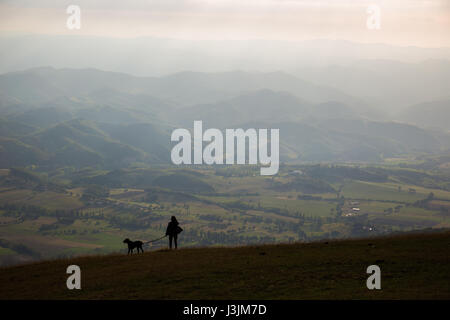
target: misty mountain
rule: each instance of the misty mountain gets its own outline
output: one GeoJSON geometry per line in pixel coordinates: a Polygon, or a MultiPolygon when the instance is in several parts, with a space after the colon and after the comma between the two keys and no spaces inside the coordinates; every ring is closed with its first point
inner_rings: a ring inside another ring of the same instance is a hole
{"type": "MultiPolygon", "coordinates": [[[[427,101],[440,100],[448,97],[450,48],[423,48],[411,46],[405,47],[381,44],[357,43],[351,41],[322,39],[303,41],[234,40],[212,41],[164,39],[151,38],[119,39],[79,36],[35,36],[0,37],[0,47],[10,49],[3,52],[0,61],[0,72],[15,72],[43,66],[50,66],[63,69],[72,68],[84,70],[77,76],[68,77],[51,75],[55,81],[38,83],[20,99],[32,102],[28,94],[38,97],[52,87],[59,94],[59,84],[71,90],[63,94],[79,95],[80,91],[89,92],[98,88],[99,84],[128,93],[133,88],[145,94],[160,94],[165,101],[174,99],[177,104],[199,104],[229,98],[226,93],[221,94],[240,77],[234,76],[232,82],[224,80],[212,81],[223,86],[205,86],[204,73],[215,74],[227,73],[231,70],[241,70],[251,73],[257,70],[263,73],[270,73],[276,70],[293,74],[297,77],[290,89],[288,79],[276,79],[281,87],[267,86],[263,87],[278,91],[286,91],[296,94],[295,83],[303,79],[311,85],[326,87],[330,92],[319,101],[314,101],[315,93],[311,99],[300,90],[297,96],[312,102],[340,101],[352,105],[349,101],[344,101],[342,96],[349,95],[376,108],[391,111],[397,108],[427,101]],[[99,74],[93,69],[86,69],[87,66],[98,69],[114,71],[110,73],[99,74]],[[136,84],[135,80],[140,83],[147,82],[144,92],[136,84]],[[83,81],[85,72],[89,73],[90,82],[83,81]],[[143,78],[128,76],[123,72],[138,75],[143,78]],[[179,70],[197,70],[199,73],[185,72],[179,70]],[[197,88],[202,88],[200,96],[197,88]]],[[[0,105],[5,102],[9,105],[18,101],[0,90],[0,105]]],[[[23,83],[47,76],[48,71],[42,70],[38,74],[27,75],[23,83]]],[[[258,90],[263,88],[255,86],[247,86],[244,91],[258,90]]],[[[20,90],[12,81],[11,91],[20,90]]],[[[311,93],[315,91],[311,88],[305,91],[311,93]]]]}
{"type": "MultiPolygon", "coordinates": [[[[232,72],[214,73],[183,72],[163,77],[138,77],[90,69],[82,70],[40,68],[0,76],[0,97],[6,97],[0,104],[0,153],[2,167],[34,165],[57,167],[61,166],[122,168],[141,163],[168,163],[170,159],[170,132],[177,127],[192,129],[193,120],[203,120],[205,129],[209,127],[228,128],[280,128],[281,161],[379,161],[386,157],[423,153],[437,153],[450,148],[449,135],[443,131],[429,130],[410,124],[388,121],[380,121],[378,117],[371,117],[369,110],[355,98],[325,86],[318,86],[281,72],[263,73],[232,72]]],[[[437,117],[446,123],[446,108],[444,103],[436,107],[437,117]]],[[[421,110],[429,107],[415,107],[421,110]]],[[[426,119],[419,114],[417,118],[426,119]]]]}
{"type": "Polygon", "coordinates": [[[70,120],[74,117],[73,113],[69,112],[65,107],[56,107],[44,107],[37,109],[30,109],[24,112],[8,117],[8,121],[11,121],[25,125],[37,127],[41,127],[45,128],[62,122],[70,120]]]}
{"type": "Polygon", "coordinates": [[[45,104],[69,106],[73,108],[80,108],[87,105],[91,106],[96,104],[112,106],[124,106],[155,111],[172,107],[180,107],[203,103],[209,103],[239,95],[248,91],[253,91],[265,89],[288,92],[300,98],[316,103],[334,100],[353,105],[365,105],[363,101],[329,87],[316,85],[282,72],[258,73],[252,73],[239,71],[216,73],[182,72],[162,77],[136,77],[120,73],[108,72],[92,69],[56,69],[47,67],[0,75],[0,95],[5,102],[3,108],[7,106],[7,101],[12,101],[37,107],[45,104]]]}
{"type": "Polygon", "coordinates": [[[438,128],[448,131],[450,127],[450,100],[443,100],[439,101],[435,101],[427,102],[411,106],[400,112],[397,116],[397,118],[423,127],[438,128]]]}
{"type": "Polygon", "coordinates": [[[21,139],[23,142],[36,147],[50,155],[51,162],[63,165],[78,166],[84,166],[93,165],[97,163],[104,165],[110,165],[125,164],[135,161],[142,160],[145,156],[140,152],[128,146],[112,140],[92,124],[84,121],[72,120],[74,121],[64,122],[21,139]]]}
{"type": "Polygon", "coordinates": [[[352,41],[319,39],[302,41],[258,40],[185,40],[147,37],[127,38],[95,37],[72,35],[29,35],[21,36],[0,37],[0,47],[9,49],[3,50],[0,61],[0,73],[29,69],[42,66],[52,66],[58,68],[85,68],[89,66],[98,69],[129,73],[142,76],[170,74],[184,70],[197,70],[201,72],[221,72],[231,70],[258,70],[266,72],[280,70],[287,72],[311,66],[321,68],[330,65],[349,65],[355,61],[363,59],[378,60],[394,60],[413,63],[428,59],[449,59],[450,48],[425,48],[410,46],[397,46],[382,44],[357,43],[352,41]]]}
{"type": "Polygon", "coordinates": [[[315,103],[326,102],[330,100],[334,100],[353,105],[366,105],[363,101],[332,88],[324,86],[315,85],[291,75],[283,72],[268,72],[270,73],[234,71],[234,72],[211,73],[189,72],[183,72],[160,78],[158,82],[154,83],[152,88],[149,89],[153,95],[164,98],[175,100],[179,103],[186,105],[213,102],[224,99],[228,99],[232,96],[241,95],[249,91],[255,91],[267,89],[275,91],[285,91],[301,99],[315,103]]]}
{"type": "Polygon", "coordinates": [[[124,125],[101,123],[97,126],[102,129],[102,131],[107,133],[110,137],[122,143],[141,150],[148,154],[152,158],[154,162],[170,162],[170,152],[168,145],[170,134],[166,128],[159,128],[154,125],[147,123],[136,123],[124,125]]]}
{"type": "Polygon", "coordinates": [[[3,118],[0,118],[0,137],[17,137],[25,135],[30,133],[36,130],[36,127],[22,123],[14,121],[10,119],[7,120],[3,118]]]}
{"type": "Polygon", "coordinates": [[[161,142],[165,138],[156,130],[151,130],[151,136],[147,137],[151,150],[145,148],[149,153],[130,144],[123,143],[119,140],[128,141],[127,135],[134,132],[127,130],[121,135],[120,128],[115,131],[110,128],[111,135],[100,129],[94,122],[78,119],[62,122],[54,126],[14,139],[1,138],[0,143],[0,153],[3,167],[8,167],[20,165],[37,165],[54,167],[65,166],[81,167],[86,166],[95,166],[115,168],[120,167],[126,167],[135,162],[160,162],[167,161],[168,151],[161,142]]]}
{"type": "Polygon", "coordinates": [[[234,127],[243,123],[250,122],[277,122],[292,121],[297,122],[303,120],[310,121],[327,118],[351,118],[364,116],[364,110],[358,110],[336,101],[332,101],[316,104],[301,99],[285,91],[275,91],[267,89],[248,92],[238,96],[211,104],[202,104],[184,108],[175,113],[174,118],[179,124],[191,126],[194,120],[202,119],[206,125],[214,127],[227,128],[234,127]]]}
{"type": "Polygon", "coordinates": [[[7,168],[19,166],[26,166],[34,164],[40,164],[48,163],[50,156],[38,148],[28,144],[24,143],[17,139],[11,138],[6,138],[2,136],[0,139],[0,166],[3,168],[7,168]]]}
{"type": "Polygon", "coordinates": [[[229,99],[212,104],[205,104],[188,107],[178,111],[175,115],[177,122],[186,126],[192,126],[193,121],[198,120],[203,120],[204,124],[211,127],[227,128],[231,128],[243,123],[253,121],[272,121],[276,122],[281,121],[286,121],[290,119],[299,120],[306,116],[311,108],[311,104],[296,97],[286,92],[277,92],[266,89],[254,91],[229,99]]]}
{"type": "Polygon", "coordinates": [[[450,90],[450,60],[428,60],[415,63],[407,63],[390,60],[359,60],[345,65],[331,65],[319,68],[300,68],[295,74],[314,83],[328,86],[353,95],[370,102],[376,109],[395,113],[403,107],[426,101],[440,100],[448,97],[450,90]]]}
{"type": "Polygon", "coordinates": [[[323,118],[352,118],[356,116],[360,116],[365,114],[364,110],[359,110],[355,108],[352,108],[345,104],[337,101],[330,101],[321,103],[314,106],[310,111],[314,117],[323,118]]]}
{"type": "Polygon", "coordinates": [[[359,161],[376,162],[389,157],[425,152],[438,152],[443,148],[449,148],[450,144],[434,134],[411,125],[389,122],[370,121],[363,119],[329,119],[312,121],[308,119],[304,121],[294,122],[246,123],[241,126],[245,128],[280,128],[280,160],[285,161],[359,161]]]}
{"type": "MultiPolygon", "coordinates": [[[[69,107],[76,109],[82,108],[87,105],[91,106],[94,101],[110,104],[113,102],[117,104],[116,100],[119,96],[122,101],[127,98],[126,91],[141,90],[147,85],[138,78],[123,74],[111,72],[105,72],[93,69],[84,69],[80,70],[70,69],[56,69],[48,67],[27,70],[22,72],[9,73],[0,76],[0,93],[3,101],[13,101],[16,103],[21,103],[28,104],[34,107],[43,107],[42,104],[47,104],[69,107]],[[120,90],[119,94],[116,90],[120,90]]],[[[3,102],[4,106],[8,102],[3,102]]]]}

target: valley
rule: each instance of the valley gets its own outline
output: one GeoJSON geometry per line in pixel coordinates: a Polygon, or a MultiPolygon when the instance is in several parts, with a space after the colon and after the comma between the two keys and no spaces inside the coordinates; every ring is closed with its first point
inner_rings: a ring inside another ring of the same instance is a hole
{"type": "MultiPolygon", "coordinates": [[[[164,234],[170,216],[175,215],[185,230],[180,236],[180,246],[187,247],[284,243],[360,237],[423,229],[450,228],[450,194],[448,179],[434,173],[389,166],[321,165],[281,166],[278,176],[260,176],[258,166],[194,166],[183,168],[164,166],[157,168],[132,168],[113,171],[81,170],[59,170],[45,175],[24,169],[4,170],[0,190],[0,260],[2,264],[12,264],[45,258],[68,257],[73,255],[124,252],[123,239],[127,238],[145,241],[158,238],[164,234]],[[423,177],[411,184],[410,178],[423,177]]],[[[167,247],[166,241],[162,240],[145,249],[152,250],[167,247]]]]}

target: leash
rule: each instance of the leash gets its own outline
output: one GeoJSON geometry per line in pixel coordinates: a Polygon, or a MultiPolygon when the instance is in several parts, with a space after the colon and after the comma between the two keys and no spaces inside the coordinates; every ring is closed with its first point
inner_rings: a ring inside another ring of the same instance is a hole
{"type": "Polygon", "coordinates": [[[142,244],[146,244],[158,241],[166,237],[166,235],[165,235],[161,237],[156,239],[145,242],[142,244]]]}

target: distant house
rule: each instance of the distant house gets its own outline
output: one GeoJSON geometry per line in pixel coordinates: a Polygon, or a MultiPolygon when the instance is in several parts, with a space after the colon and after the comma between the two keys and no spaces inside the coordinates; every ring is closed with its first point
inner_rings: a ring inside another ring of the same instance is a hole
{"type": "Polygon", "coordinates": [[[350,217],[356,215],[352,212],[349,212],[342,215],[345,217],[350,217]]]}
{"type": "Polygon", "coordinates": [[[353,207],[352,210],[355,212],[359,212],[360,210],[361,209],[357,207],[353,207]]]}

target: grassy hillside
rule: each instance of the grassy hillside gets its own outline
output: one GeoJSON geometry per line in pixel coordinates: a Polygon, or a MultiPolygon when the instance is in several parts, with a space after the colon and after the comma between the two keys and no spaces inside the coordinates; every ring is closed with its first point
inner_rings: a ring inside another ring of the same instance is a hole
{"type": "Polygon", "coordinates": [[[66,260],[56,260],[0,269],[0,299],[450,299],[450,270],[449,257],[450,231],[420,234],[406,234],[381,238],[294,244],[250,246],[244,247],[181,249],[177,251],[160,250],[139,255],[127,256],[118,254],[83,257],[66,260]],[[72,264],[80,265],[82,275],[82,289],[69,291],[66,287],[66,267],[72,264]],[[381,290],[367,290],[366,285],[366,268],[373,263],[381,267],[381,290]]]}

